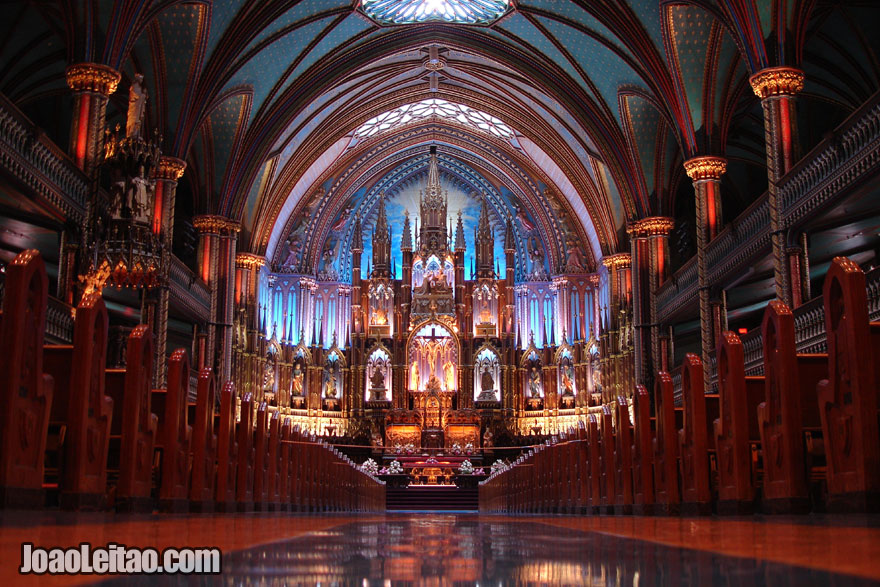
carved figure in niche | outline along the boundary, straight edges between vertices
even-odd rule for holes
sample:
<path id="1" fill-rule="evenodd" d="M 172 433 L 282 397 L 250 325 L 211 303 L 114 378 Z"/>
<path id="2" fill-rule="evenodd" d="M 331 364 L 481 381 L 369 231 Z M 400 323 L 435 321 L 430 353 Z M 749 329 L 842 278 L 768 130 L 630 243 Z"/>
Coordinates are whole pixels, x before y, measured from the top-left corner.
<path id="1" fill-rule="evenodd" d="M 387 324 L 387 319 L 385 311 L 383 308 L 374 308 L 372 312 L 371 323 L 374 325 L 383 325 Z"/>
<path id="2" fill-rule="evenodd" d="M 572 236 L 567 242 L 567 270 L 573 272 L 585 271 L 585 266 L 581 254 L 581 250 L 576 241 Z"/>
<path id="3" fill-rule="evenodd" d="M 129 92 L 129 100 L 126 127 L 126 137 L 140 136 L 147 97 L 147 89 L 142 85 L 143 79 L 143 75 L 139 73 L 135 74 Z"/>
<path id="4" fill-rule="evenodd" d="M 149 222 L 150 211 L 149 192 L 150 183 L 145 177 L 144 165 L 140 165 L 138 175 L 130 180 L 132 185 L 130 190 L 131 196 L 131 200 L 130 204 L 132 217 L 136 220 L 143 222 Z"/>
<path id="5" fill-rule="evenodd" d="M 419 367 L 417 362 L 413 362 L 410 371 L 410 389 L 413 391 L 419 390 L 418 389 L 420 377 Z"/>
<path id="6" fill-rule="evenodd" d="M 331 226 L 331 232 L 338 232 L 342 230 L 350 217 L 352 212 L 352 207 L 347 207 L 341 214 L 340 218 Z"/>
<path id="7" fill-rule="evenodd" d="M 490 428 L 487 427 L 483 435 L 483 448 L 489 448 L 493 446 L 493 438 L 494 436 Z"/>
<path id="8" fill-rule="evenodd" d="M 574 394 L 573 375 L 571 366 L 570 365 L 562 372 L 563 392 L 563 396 L 573 396 Z"/>
<path id="9" fill-rule="evenodd" d="M 281 267 L 288 268 L 297 267 L 302 249 L 302 243 L 298 234 L 293 234 L 286 242 L 288 249 L 288 254 Z"/>
<path id="10" fill-rule="evenodd" d="M 274 387 L 275 377 L 275 365 L 271 362 L 267 362 L 264 367 L 263 389 L 268 392 L 272 392 Z"/>
<path id="11" fill-rule="evenodd" d="M 534 278 L 539 279 L 545 277 L 546 273 L 544 267 L 544 254 L 542 249 L 536 238 L 532 237 L 529 241 L 528 252 L 532 266 L 532 270 L 531 274 Z"/>
<path id="12" fill-rule="evenodd" d="M 529 220 L 527 216 L 524 211 L 515 206 L 516 216 L 525 232 L 529 233 L 533 231 L 535 227 Z"/>
<path id="13" fill-rule="evenodd" d="M 291 389 L 293 397 L 301 397 L 303 394 L 303 387 L 304 373 L 298 360 L 294 365 L 291 383 Z"/>
<path id="14" fill-rule="evenodd" d="M 455 386 L 454 367 L 451 361 L 447 361 L 444 366 L 444 370 L 446 386 L 446 390 L 454 390 Z"/>
<path id="15" fill-rule="evenodd" d="M 372 389 L 376 390 L 380 389 L 385 390 L 385 377 L 381 365 L 377 365 L 374 369 L 373 374 L 371 378 Z"/>
<path id="16" fill-rule="evenodd" d="M 487 365 L 483 370 L 481 377 L 481 392 L 494 392 L 494 379 L 491 374 Z"/>
<path id="17" fill-rule="evenodd" d="M 332 369 L 327 372 L 327 378 L 325 384 L 325 391 L 324 396 L 329 399 L 335 399 L 337 395 L 337 387 L 336 389 L 337 379 L 336 374 Z"/>
<path id="18" fill-rule="evenodd" d="M 541 388 L 540 373 L 536 366 L 532 365 L 529 376 L 529 392 L 531 398 L 541 398 Z"/>

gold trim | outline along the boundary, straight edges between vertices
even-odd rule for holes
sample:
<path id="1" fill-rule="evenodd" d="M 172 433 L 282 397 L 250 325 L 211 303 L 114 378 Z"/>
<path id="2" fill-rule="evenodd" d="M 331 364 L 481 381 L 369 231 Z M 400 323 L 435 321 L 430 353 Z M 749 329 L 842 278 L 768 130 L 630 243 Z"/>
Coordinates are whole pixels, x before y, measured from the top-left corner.
<path id="1" fill-rule="evenodd" d="M 632 264 L 630 253 L 622 252 L 615 254 L 604 256 L 601 261 L 604 266 L 610 270 L 614 270 L 629 269 Z"/>
<path id="2" fill-rule="evenodd" d="M 703 180 L 717 180 L 726 172 L 727 164 L 727 160 L 721 157 L 709 156 L 703 156 L 690 159 L 684 162 L 684 167 L 688 176 L 694 181 Z"/>
<path id="3" fill-rule="evenodd" d="M 794 96 L 803 90 L 805 75 L 803 71 L 789 67 L 774 67 L 761 70 L 748 79 L 755 95 L 763 100 L 768 97 L 785 95 Z"/>
<path id="4" fill-rule="evenodd" d="M 156 178 L 158 179 L 178 181 L 183 174 L 187 165 L 185 161 L 174 157 L 162 155 L 159 160 L 159 164 L 156 170 Z"/>
<path id="5" fill-rule="evenodd" d="M 121 75 L 118 71 L 105 65 L 94 63 L 78 63 L 68 67 L 66 71 L 67 84 L 73 91 L 88 91 L 100 93 L 108 96 L 116 91 Z"/>
<path id="6" fill-rule="evenodd" d="M 675 225 L 675 221 L 673 218 L 656 216 L 658 217 L 650 217 L 634 221 L 627 226 L 627 231 L 632 235 L 639 237 L 658 236 L 667 236 L 673 229 Z"/>
<path id="7" fill-rule="evenodd" d="M 249 270 L 258 269 L 266 264 L 265 257 L 251 253 L 244 252 L 236 254 L 236 267 Z"/>
<path id="8" fill-rule="evenodd" d="M 224 232 L 232 232 L 236 233 L 240 231 L 241 227 L 239 223 L 224 217 L 216 215 L 201 215 L 193 218 L 193 226 L 202 233 L 213 233 L 220 234 Z"/>

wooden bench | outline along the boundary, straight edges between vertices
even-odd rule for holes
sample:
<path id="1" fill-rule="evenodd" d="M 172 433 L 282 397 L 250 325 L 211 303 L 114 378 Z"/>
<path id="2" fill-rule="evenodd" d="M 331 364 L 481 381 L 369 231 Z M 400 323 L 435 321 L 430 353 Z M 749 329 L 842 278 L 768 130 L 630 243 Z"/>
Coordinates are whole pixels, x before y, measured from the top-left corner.
<path id="1" fill-rule="evenodd" d="M 819 383 L 817 390 L 820 416 L 827 457 L 827 474 L 828 508 L 835 511 L 880 511 L 880 440 L 878 436 L 878 406 L 880 358 L 880 324 L 869 325 L 865 277 L 859 266 L 845 257 L 836 257 L 832 262 L 825 280 L 823 291 L 829 362 L 828 377 Z"/>
<path id="2" fill-rule="evenodd" d="M 647 389 L 641 385 L 636 385 L 633 400 L 634 417 L 632 455 L 633 485 L 633 513 L 640 515 L 648 515 L 653 514 L 654 502 L 653 445 L 652 420 L 650 414 L 650 397 Z"/>
<path id="3" fill-rule="evenodd" d="M 5 293 L 0 324 L 0 508 L 13 507 L 43 507 L 45 499 L 43 487 L 46 442 L 53 398 L 53 377 L 43 371 L 43 335 L 45 328 L 48 297 L 48 281 L 44 263 L 38 251 L 28 250 L 19 254 L 6 268 Z"/>
<path id="4" fill-rule="evenodd" d="M 218 440 L 216 485 L 215 496 L 215 507 L 216 511 L 229 512 L 236 511 L 238 447 L 235 431 L 235 410 L 236 396 L 235 385 L 231 382 L 227 382 L 221 391 L 220 398 L 220 413 L 216 420 L 215 428 Z"/>
<path id="5" fill-rule="evenodd" d="M 763 377 L 745 376 L 744 352 L 741 340 L 735 333 L 727 331 L 722 334 L 717 351 L 718 386 L 720 400 L 719 417 L 713 421 L 713 434 L 716 446 L 718 477 L 718 495 L 717 510 L 719 514 L 746 514 L 754 512 L 757 484 L 757 470 L 752 456 L 760 446 L 760 438 L 757 416 L 757 407 L 764 397 L 765 384 Z"/>
<path id="6" fill-rule="evenodd" d="M 631 514 L 633 510 L 634 497 L 632 455 L 633 457 L 633 426 L 630 421 L 629 406 L 625 396 L 617 396 L 615 404 L 615 417 L 617 425 L 615 452 L 615 466 L 616 472 L 615 487 L 616 491 L 615 500 L 615 514 Z"/>
<path id="7" fill-rule="evenodd" d="M 218 438 L 214 430 L 214 407 L 216 400 L 216 382 L 211 367 L 203 367 L 198 375 L 195 417 L 193 421 L 191 478 L 189 491 L 190 511 L 197 512 L 211 512 L 214 508 L 214 493 L 217 464 Z"/>
<path id="8" fill-rule="evenodd" d="M 674 395 L 672 379 L 668 372 L 659 371 L 655 381 L 656 433 L 653 441 L 654 467 L 655 499 L 657 512 L 670 515 L 678 513 L 680 508 L 680 496 L 677 459 L 678 455 L 677 427 L 674 403 Z"/>
<path id="9" fill-rule="evenodd" d="M 686 353 L 681 369 L 683 412 L 683 427 L 678 431 L 681 483 L 681 511 L 686 514 L 709 515 L 712 510 L 712 497 L 710 485 L 710 473 L 708 440 L 709 436 L 707 427 L 712 419 L 707 412 L 707 396 L 704 389 L 703 366 L 699 357 L 692 353 Z M 717 401 L 713 401 L 715 408 L 717 413 Z"/>

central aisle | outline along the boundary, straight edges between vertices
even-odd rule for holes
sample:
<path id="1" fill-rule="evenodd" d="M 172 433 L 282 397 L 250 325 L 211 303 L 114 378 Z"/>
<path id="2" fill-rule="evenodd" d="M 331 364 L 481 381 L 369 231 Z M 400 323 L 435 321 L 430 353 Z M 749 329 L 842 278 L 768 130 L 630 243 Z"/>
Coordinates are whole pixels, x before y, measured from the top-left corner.
<path id="1" fill-rule="evenodd" d="M 880 517 L 871 517 L 707 518 L 524 516 L 430 513 L 392 513 L 376 515 L 238 514 L 142 516 L 8 512 L 0 515 L 0 583 L 53 585 L 96 582 L 97 576 L 30 577 L 25 581 L 16 573 L 22 541 L 47 546 L 72 546 L 86 540 L 96 546 L 114 542 L 135 547 L 218 546 L 223 552 L 223 578 L 145 576 L 110 578 L 110 584 L 177 584 L 382 585 L 639 585 L 876 585 L 880 578 Z"/>

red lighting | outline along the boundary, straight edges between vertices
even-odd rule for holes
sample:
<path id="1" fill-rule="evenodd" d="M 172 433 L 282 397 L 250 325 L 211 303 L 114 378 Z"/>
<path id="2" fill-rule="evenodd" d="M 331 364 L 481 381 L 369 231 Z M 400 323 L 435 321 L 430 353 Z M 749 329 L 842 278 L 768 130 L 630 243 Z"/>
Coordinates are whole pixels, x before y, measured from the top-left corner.
<path id="1" fill-rule="evenodd" d="M 738 330 L 738 334 L 743 335 L 748 333 L 748 329 L 746 328 L 739 328 Z"/>

